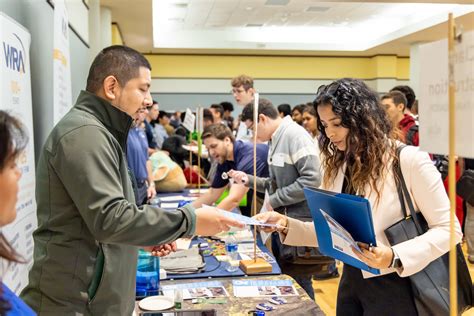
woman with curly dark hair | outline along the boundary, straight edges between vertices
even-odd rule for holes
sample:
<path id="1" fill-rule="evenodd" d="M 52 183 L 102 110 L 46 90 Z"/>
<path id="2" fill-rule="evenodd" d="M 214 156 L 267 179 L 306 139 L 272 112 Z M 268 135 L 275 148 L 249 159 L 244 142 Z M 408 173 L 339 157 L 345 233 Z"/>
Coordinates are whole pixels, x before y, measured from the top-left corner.
<path id="1" fill-rule="evenodd" d="M 393 138 L 389 121 L 379 102 L 377 95 L 360 80 L 344 78 L 319 88 L 314 103 L 317 112 L 318 126 L 320 133 L 319 142 L 324 173 L 322 188 L 329 191 L 363 195 L 370 202 L 377 246 L 362 250 L 362 254 L 355 254 L 369 266 L 380 270 L 380 275 L 374 275 L 345 264 L 339 287 L 337 302 L 337 315 L 379 315 L 384 312 L 393 315 L 417 315 L 410 280 L 406 278 L 422 270 L 431 262 L 441 256 L 449 250 L 450 229 L 449 200 L 443 187 L 440 175 L 431 161 L 427 153 L 420 151 L 418 147 L 408 146 L 402 150 L 398 160 L 397 149 L 400 143 Z M 391 246 L 385 234 L 385 229 L 400 221 L 404 217 L 397 189 L 398 178 L 395 172 L 396 164 L 400 164 L 401 170 L 412 199 L 428 223 L 429 230 L 416 238 Z M 257 216 L 259 220 L 280 225 L 280 236 L 284 244 L 296 246 L 317 246 L 318 244 L 313 224 L 299 221 L 274 212 L 270 212 Z M 456 241 L 460 242 L 462 235 L 459 223 L 456 223 Z"/>
<path id="2" fill-rule="evenodd" d="M 0 209 L 0 227 L 13 222 L 16 216 L 16 209 L 18 190 L 18 183 L 21 176 L 21 172 L 17 166 L 16 161 L 18 157 L 24 150 L 28 141 L 28 138 L 25 130 L 21 123 L 4 111 L 0 111 Z M 10 290 L 3 283 L 0 292 L 0 315 L 36 315 L 33 311 Z M 19 256 L 6 239 L 0 232 L 0 257 L 9 263 L 14 262 L 18 263 L 22 262 Z"/>

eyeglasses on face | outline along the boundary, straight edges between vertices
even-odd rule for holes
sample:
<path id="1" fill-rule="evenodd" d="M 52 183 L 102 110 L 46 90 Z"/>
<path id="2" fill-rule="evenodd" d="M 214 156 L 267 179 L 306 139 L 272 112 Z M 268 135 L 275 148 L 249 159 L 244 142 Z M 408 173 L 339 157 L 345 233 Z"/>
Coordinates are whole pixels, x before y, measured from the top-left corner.
<path id="1" fill-rule="evenodd" d="M 230 93 L 233 94 L 241 94 L 245 92 L 247 90 L 243 89 L 239 89 L 235 88 L 231 90 Z"/>

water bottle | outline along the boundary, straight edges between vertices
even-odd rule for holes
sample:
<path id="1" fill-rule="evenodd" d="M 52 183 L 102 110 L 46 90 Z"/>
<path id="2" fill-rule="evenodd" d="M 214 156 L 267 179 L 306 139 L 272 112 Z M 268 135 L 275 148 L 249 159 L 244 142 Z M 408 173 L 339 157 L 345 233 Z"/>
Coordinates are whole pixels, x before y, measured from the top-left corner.
<path id="1" fill-rule="evenodd" d="M 149 252 L 139 249 L 136 278 L 136 296 L 141 297 L 157 295 L 159 294 L 159 277 L 160 273 L 159 262 L 159 257 L 153 255 Z"/>
<path id="2" fill-rule="evenodd" d="M 226 269 L 228 272 L 234 272 L 238 270 L 239 269 L 238 250 L 238 244 L 234 232 L 229 232 L 227 237 L 225 241 L 225 245 L 226 251 L 229 261 L 227 266 Z"/>
<path id="3" fill-rule="evenodd" d="M 175 289 L 174 291 L 174 295 L 175 309 L 181 309 L 182 307 L 183 302 L 182 289 Z"/>
<path id="4" fill-rule="evenodd" d="M 153 198 L 149 200 L 149 204 L 156 207 L 160 208 L 161 206 L 161 199 L 158 197 L 157 196 L 153 197 Z"/>

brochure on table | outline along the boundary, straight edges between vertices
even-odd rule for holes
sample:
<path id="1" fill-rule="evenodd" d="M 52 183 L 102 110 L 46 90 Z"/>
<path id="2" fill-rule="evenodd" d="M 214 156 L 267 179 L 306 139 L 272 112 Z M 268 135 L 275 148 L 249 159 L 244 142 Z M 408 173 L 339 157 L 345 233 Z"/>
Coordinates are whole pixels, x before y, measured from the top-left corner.
<path id="1" fill-rule="evenodd" d="M 261 297 L 284 296 L 297 296 L 299 295 L 291 280 L 232 280 L 234 295 L 236 297 Z"/>
<path id="2" fill-rule="evenodd" d="M 380 274 L 379 269 L 375 269 L 368 266 L 357 257 L 354 251 L 361 251 L 357 245 L 356 241 L 371 245 L 376 246 L 376 241 L 371 212 L 370 204 L 368 200 L 358 196 L 333 192 L 311 188 L 304 188 L 304 192 L 312 215 L 318 241 L 318 245 L 321 252 L 326 255 L 342 261 L 357 268 L 367 271 L 373 274 Z"/>
<path id="3" fill-rule="evenodd" d="M 254 259 L 254 247 L 253 243 L 249 244 L 241 243 L 239 243 L 238 247 L 238 251 L 239 255 L 242 260 L 247 260 Z M 257 252 L 256 254 L 257 258 L 261 258 L 268 262 L 269 263 L 276 263 L 276 261 L 274 257 L 268 253 L 264 252 L 257 246 Z"/>
<path id="4" fill-rule="evenodd" d="M 163 285 L 162 288 L 163 294 L 166 296 L 174 297 L 175 290 L 182 290 L 183 299 L 187 300 L 196 298 L 219 297 L 228 297 L 229 295 L 223 286 L 222 282 L 216 281 L 212 281 L 208 282 L 188 283 L 181 284 L 167 285 Z"/>

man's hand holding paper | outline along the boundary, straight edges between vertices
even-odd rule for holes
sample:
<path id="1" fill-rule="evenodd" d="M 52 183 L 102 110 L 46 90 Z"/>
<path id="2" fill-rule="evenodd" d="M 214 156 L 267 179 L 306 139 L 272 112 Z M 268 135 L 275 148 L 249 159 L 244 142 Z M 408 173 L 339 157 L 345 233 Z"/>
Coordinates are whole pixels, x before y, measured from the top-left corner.
<path id="1" fill-rule="evenodd" d="M 208 207 L 204 206 L 204 207 L 195 210 L 196 218 L 196 230 L 194 234 L 204 236 L 212 236 L 222 231 L 228 231 L 230 227 L 234 227 L 243 228 L 246 223 L 237 218 L 226 216 L 222 213 L 230 213 L 225 211 L 221 211 L 217 209 L 212 207 Z"/>

